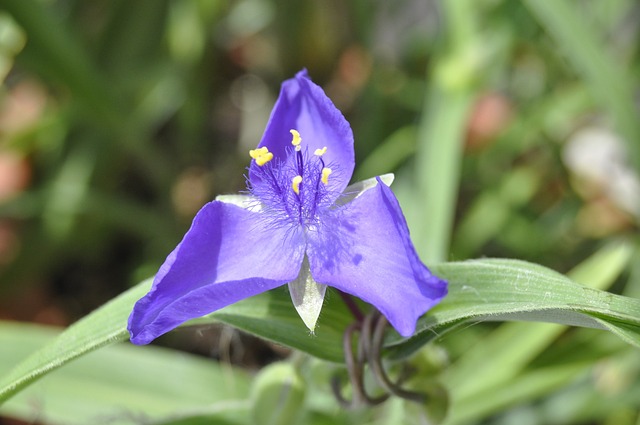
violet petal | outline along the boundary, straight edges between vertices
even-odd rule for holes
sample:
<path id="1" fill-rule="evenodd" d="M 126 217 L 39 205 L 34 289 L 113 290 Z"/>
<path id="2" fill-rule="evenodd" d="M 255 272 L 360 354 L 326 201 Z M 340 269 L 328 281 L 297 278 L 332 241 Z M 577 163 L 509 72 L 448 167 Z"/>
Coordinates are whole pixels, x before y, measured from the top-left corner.
<path id="1" fill-rule="evenodd" d="M 378 178 L 376 187 L 367 190 L 329 218 L 314 232 L 310 232 L 307 251 L 312 275 L 316 281 L 331 286 L 362 299 L 378 308 L 400 335 L 408 337 L 414 333 L 417 319 L 442 299 L 447 293 L 447 282 L 433 275 L 418 257 L 409 236 L 407 225 L 399 205 L 392 191 Z"/>
<path id="2" fill-rule="evenodd" d="M 287 149 L 292 149 L 291 141 L 292 137 L 290 130 L 295 129 L 299 132 L 302 138 L 302 145 L 312 153 L 317 149 L 328 148 L 322 158 L 332 170 L 330 181 L 330 190 L 337 194 L 341 193 L 346 187 L 351 177 L 355 162 L 354 156 L 353 135 L 348 122 L 320 87 L 311 81 L 304 69 L 297 74 L 295 78 L 287 80 L 282 84 L 281 90 L 262 139 L 258 147 L 266 146 L 274 155 L 275 160 L 284 160 L 287 155 Z M 252 184 L 256 184 L 256 174 L 254 169 L 258 166 L 252 161 L 250 176 Z"/>
<path id="3" fill-rule="evenodd" d="M 128 326 L 132 343 L 145 344 L 189 320 L 212 312 L 243 299 L 277 287 L 295 279 L 298 275 L 304 256 L 304 241 L 301 234 L 294 230 L 280 227 L 269 227 L 258 213 L 251 212 L 234 205 L 221 202 L 211 202 L 204 206 L 196 216 L 191 227 L 182 241 L 168 257 L 156 276 L 151 291 L 136 304 L 130 317 Z"/>

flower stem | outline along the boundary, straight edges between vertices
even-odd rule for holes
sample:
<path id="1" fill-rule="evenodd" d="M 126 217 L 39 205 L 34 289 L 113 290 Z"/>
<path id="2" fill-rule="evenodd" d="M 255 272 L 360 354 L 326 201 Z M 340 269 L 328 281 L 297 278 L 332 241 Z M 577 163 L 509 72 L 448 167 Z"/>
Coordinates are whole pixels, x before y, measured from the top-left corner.
<path id="1" fill-rule="evenodd" d="M 354 317 L 358 322 L 362 322 L 364 319 L 364 314 L 358 306 L 352 297 L 352 296 L 339 290 L 338 291 L 344 302 Z"/>

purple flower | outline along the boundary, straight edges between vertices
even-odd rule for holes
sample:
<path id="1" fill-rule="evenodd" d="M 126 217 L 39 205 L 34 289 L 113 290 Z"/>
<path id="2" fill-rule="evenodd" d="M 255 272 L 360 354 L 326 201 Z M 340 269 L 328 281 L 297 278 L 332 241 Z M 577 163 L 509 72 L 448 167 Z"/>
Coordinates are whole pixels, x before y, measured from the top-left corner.
<path id="1" fill-rule="evenodd" d="M 288 284 L 293 303 L 308 328 L 314 330 L 327 285 L 357 297 L 375 306 L 401 335 L 407 337 L 414 333 L 417 319 L 442 299 L 447 293 L 447 283 L 433 275 L 419 259 L 410 239 L 407 225 L 397 200 L 388 186 L 394 177 L 388 175 L 347 186 L 354 167 L 353 135 L 348 123 L 318 85 L 314 85 L 304 70 L 284 83 L 261 142 L 255 150 L 250 151 L 251 161 L 248 174 L 248 194 L 223 196 L 205 205 L 196 216 L 190 229 L 159 270 L 149 293 L 137 302 L 130 316 L 128 327 L 133 344 L 145 344 L 189 320 L 215 311 L 245 298 Z"/>

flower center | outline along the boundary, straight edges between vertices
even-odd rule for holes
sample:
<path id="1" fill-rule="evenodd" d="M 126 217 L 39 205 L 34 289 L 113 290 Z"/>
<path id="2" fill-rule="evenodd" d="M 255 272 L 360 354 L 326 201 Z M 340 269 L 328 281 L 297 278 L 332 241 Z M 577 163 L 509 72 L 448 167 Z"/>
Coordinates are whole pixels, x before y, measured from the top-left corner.
<path id="1" fill-rule="evenodd" d="M 303 144 L 301 135 L 297 130 L 291 129 L 291 148 L 287 149 L 283 158 L 277 158 L 264 146 L 248 152 L 257 166 L 253 168 L 249 186 L 250 191 L 260 200 L 264 210 L 277 220 L 302 225 L 308 228 L 315 225 L 319 224 L 318 215 L 321 209 L 329 208 L 333 198 L 328 195 L 328 184 L 332 169 L 326 166 L 323 157 L 327 150 L 326 146 L 315 150 L 312 155 Z"/>

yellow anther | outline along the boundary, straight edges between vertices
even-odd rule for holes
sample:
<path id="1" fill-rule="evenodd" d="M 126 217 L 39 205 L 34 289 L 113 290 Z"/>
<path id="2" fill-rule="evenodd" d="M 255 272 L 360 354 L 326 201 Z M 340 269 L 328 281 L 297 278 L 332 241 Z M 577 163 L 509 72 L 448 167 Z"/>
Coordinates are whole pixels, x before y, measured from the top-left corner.
<path id="1" fill-rule="evenodd" d="M 267 152 L 266 154 L 261 155 L 257 158 L 255 160 L 258 166 L 262 166 L 268 162 L 273 159 L 273 155 L 271 152 Z"/>
<path id="2" fill-rule="evenodd" d="M 291 133 L 293 137 L 291 142 L 293 146 L 298 147 L 301 143 L 302 139 L 299 132 L 297 130 L 293 129 L 291 129 L 290 132 Z"/>
<path id="3" fill-rule="evenodd" d="M 268 153 L 269 152 L 267 147 L 262 147 L 254 150 L 250 150 L 249 153 L 250 157 L 254 159 L 256 159 L 261 156 Z"/>
<path id="4" fill-rule="evenodd" d="M 326 167 L 322 169 L 321 174 L 321 180 L 323 184 L 327 185 L 329 176 L 332 172 L 332 169 Z"/>
<path id="5" fill-rule="evenodd" d="M 257 166 L 262 166 L 268 162 L 273 159 L 273 153 L 269 152 L 267 147 L 262 147 L 254 150 L 249 150 L 249 155 L 256 161 Z"/>
<path id="6" fill-rule="evenodd" d="M 292 179 L 292 187 L 294 192 L 298 195 L 299 195 L 299 188 L 300 184 L 302 181 L 302 176 L 298 175 Z"/>
<path id="7" fill-rule="evenodd" d="M 325 154 L 327 150 L 327 148 L 326 146 L 321 149 L 316 149 L 314 153 L 317 156 L 321 156 Z"/>

